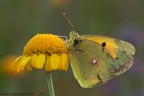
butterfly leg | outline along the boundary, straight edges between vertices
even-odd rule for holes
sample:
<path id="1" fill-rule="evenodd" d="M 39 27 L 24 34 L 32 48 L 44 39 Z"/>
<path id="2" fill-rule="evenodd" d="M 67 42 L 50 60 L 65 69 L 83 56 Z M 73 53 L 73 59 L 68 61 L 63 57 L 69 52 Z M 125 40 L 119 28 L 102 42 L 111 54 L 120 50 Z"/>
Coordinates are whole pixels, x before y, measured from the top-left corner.
<path id="1" fill-rule="evenodd" d="M 65 36 L 59 36 L 57 37 L 64 38 L 67 43 L 68 39 L 66 36 Z"/>

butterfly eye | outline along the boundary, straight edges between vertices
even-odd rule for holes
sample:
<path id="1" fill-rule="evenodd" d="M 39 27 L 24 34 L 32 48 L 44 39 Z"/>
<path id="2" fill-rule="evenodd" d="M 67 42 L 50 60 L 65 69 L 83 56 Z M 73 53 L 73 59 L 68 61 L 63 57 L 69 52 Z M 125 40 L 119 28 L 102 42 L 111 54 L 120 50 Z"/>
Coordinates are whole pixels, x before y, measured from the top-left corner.
<path id="1" fill-rule="evenodd" d="M 92 65 L 95 65 L 93 66 L 98 65 L 98 58 L 97 57 L 92 60 Z"/>
<path id="2" fill-rule="evenodd" d="M 75 39 L 74 42 L 74 46 L 73 44 L 74 47 L 78 44 L 79 40 Z"/>
<path id="3" fill-rule="evenodd" d="M 78 43 L 82 40 L 76 39 L 75 38 L 73 46 L 76 47 L 74 46 L 78 45 Z"/>

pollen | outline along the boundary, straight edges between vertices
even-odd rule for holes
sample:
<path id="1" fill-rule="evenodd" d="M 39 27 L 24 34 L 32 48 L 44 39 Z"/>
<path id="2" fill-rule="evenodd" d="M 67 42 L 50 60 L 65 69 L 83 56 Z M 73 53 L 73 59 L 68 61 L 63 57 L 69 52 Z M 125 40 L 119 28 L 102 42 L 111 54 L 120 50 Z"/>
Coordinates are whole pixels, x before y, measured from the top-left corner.
<path id="1" fill-rule="evenodd" d="M 24 48 L 23 54 L 29 56 L 31 55 L 40 53 L 45 54 L 50 54 L 48 55 L 52 54 L 56 54 L 67 53 L 66 43 L 63 41 L 65 40 L 63 40 L 56 35 L 48 34 L 38 34 L 34 36 L 27 44 Z"/>

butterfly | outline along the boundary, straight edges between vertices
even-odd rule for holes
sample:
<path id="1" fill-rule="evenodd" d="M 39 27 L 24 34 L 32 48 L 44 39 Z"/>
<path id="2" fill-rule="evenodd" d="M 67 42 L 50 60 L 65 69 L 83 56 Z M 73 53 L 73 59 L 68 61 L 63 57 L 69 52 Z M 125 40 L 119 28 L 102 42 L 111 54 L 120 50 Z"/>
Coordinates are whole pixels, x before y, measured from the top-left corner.
<path id="1" fill-rule="evenodd" d="M 109 37 L 96 35 L 85 35 L 79 36 L 77 32 L 73 31 L 69 34 L 70 39 L 67 42 L 68 47 L 69 51 L 69 58 L 72 69 L 75 77 L 78 81 L 81 86 L 85 88 L 91 88 L 102 84 L 107 82 L 108 81 L 112 78 L 123 73 L 129 69 L 133 64 L 133 59 L 132 55 L 136 54 L 135 53 L 135 47 L 131 44 L 127 42 L 121 40 L 115 39 Z"/>

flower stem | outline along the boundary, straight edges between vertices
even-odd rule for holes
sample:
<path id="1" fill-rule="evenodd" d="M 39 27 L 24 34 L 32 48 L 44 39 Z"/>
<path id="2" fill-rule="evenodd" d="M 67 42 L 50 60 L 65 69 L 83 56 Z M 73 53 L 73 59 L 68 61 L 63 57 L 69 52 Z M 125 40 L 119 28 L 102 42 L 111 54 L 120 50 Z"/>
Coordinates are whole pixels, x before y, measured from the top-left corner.
<path id="1" fill-rule="evenodd" d="M 47 72 L 47 81 L 49 93 L 50 96 L 55 96 L 53 85 L 52 77 L 50 72 Z"/>

